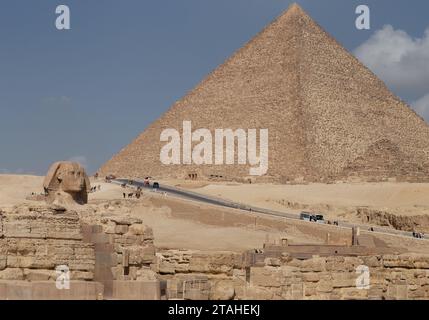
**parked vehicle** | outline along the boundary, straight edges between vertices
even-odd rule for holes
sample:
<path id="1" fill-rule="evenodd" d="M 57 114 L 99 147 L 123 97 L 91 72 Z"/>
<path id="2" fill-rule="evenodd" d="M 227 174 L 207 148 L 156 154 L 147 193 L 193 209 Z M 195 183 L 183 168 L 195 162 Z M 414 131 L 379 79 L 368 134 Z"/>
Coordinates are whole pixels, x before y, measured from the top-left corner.
<path id="1" fill-rule="evenodd" d="M 159 187 L 160 187 L 158 182 L 154 182 L 152 187 L 154 188 L 152 189 L 159 189 Z"/>
<path id="2" fill-rule="evenodd" d="M 315 222 L 319 223 L 323 223 L 323 224 L 325 223 L 324 216 L 319 214 L 320 215 L 316 215 L 315 218 Z"/>
<path id="3" fill-rule="evenodd" d="M 311 221 L 311 214 L 307 212 L 302 212 L 300 215 L 300 220 L 307 221 Z"/>

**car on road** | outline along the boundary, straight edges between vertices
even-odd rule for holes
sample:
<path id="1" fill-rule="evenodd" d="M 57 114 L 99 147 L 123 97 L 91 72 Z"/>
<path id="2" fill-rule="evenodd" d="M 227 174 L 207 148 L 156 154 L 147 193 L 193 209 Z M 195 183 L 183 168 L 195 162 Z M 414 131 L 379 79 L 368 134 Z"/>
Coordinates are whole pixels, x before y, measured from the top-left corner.
<path id="1" fill-rule="evenodd" d="M 312 215 L 310 213 L 306 212 L 301 212 L 300 216 L 300 220 L 307 221 L 311 221 L 311 217 Z"/>
<path id="2" fill-rule="evenodd" d="M 106 182 L 111 182 L 111 180 L 115 180 L 116 178 L 117 177 L 111 174 L 105 177 L 105 179 Z"/>
<path id="3" fill-rule="evenodd" d="M 155 189 L 159 189 L 160 187 L 158 182 L 154 182 L 152 188 Z"/>
<path id="4" fill-rule="evenodd" d="M 312 222 L 321 223 L 325 224 L 324 216 L 319 214 L 314 214 L 307 212 L 302 212 L 300 215 L 300 220 Z"/>
<path id="5" fill-rule="evenodd" d="M 317 215 L 315 215 L 315 222 L 324 224 L 325 223 L 324 216 L 319 214 Z"/>

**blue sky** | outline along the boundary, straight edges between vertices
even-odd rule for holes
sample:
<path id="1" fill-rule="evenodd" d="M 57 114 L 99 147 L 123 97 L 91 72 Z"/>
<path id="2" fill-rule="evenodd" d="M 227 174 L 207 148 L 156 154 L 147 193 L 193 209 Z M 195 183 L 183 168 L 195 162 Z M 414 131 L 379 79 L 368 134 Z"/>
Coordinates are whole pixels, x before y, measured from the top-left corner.
<path id="1" fill-rule="evenodd" d="M 0 172 L 44 174 L 53 161 L 73 159 L 83 162 L 90 172 L 94 172 L 99 166 L 127 144 L 209 73 L 290 5 L 294 1 L 278 0 L 95 0 L 90 1 L 70 0 L 53 1 L 49 0 L 1 0 L 0 8 Z M 418 0 L 401 1 L 381 0 L 351 1 L 339 0 L 303 0 L 297 2 L 320 24 L 349 50 L 354 52 L 389 85 L 396 94 L 414 106 L 420 114 L 429 120 L 429 31 L 425 33 L 429 26 L 429 2 Z M 371 31 L 360 31 L 355 28 L 355 7 L 360 4 L 368 4 L 371 10 Z M 71 12 L 71 31 L 58 31 L 55 27 L 55 8 L 61 4 L 69 5 Z"/>

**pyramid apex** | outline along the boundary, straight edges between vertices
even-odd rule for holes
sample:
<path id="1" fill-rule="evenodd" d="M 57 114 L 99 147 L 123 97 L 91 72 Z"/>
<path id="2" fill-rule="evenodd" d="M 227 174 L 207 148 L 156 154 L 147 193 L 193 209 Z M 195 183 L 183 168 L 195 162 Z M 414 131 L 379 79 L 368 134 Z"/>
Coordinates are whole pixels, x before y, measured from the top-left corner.
<path id="1" fill-rule="evenodd" d="M 292 3 L 289 7 L 286 12 L 293 13 L 305 13 L 301 6 L 299 4 L 295 2 L 296 3 Z"/>
<path id="2" fill-rule="evenodd" d="M 288 8 L 281 16 L 286 18 L 286 17 L 290 18 L 291 17 L 297 17 L 299 18 L 304 17 L 309 18 L 309 16 L 300 5 L 296 3 L 292 3 Z M 312 21 L 311 17 L 310 18 Z"/>

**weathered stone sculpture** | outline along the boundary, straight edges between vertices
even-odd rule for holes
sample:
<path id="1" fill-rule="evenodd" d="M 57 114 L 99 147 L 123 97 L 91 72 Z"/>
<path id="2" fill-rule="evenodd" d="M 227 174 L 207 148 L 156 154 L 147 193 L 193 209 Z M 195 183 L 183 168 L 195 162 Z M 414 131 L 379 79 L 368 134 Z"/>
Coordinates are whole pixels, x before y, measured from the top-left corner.
<path id="1" fill-rule="evenodd" d="M 79 163 L 63 161 L 54 163 L 50 168 L 45 178 L 43 186 L 46 194 L 46 201 L 49 203 L 61 205 L 86 204 L 88 200 L 88 193 L 90 189 L 90 182 L 83 167 Z"/>

